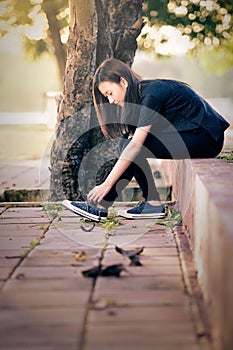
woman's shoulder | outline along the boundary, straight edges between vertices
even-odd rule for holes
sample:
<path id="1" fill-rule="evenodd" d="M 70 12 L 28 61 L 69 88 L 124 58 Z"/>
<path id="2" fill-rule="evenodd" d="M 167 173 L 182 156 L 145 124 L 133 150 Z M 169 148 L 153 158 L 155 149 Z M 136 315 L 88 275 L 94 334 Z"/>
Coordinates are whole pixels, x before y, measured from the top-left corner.
<path id="1" fill-rule="evenodd" d="M 180 86 L 181 87 L 188 86 L 185 83 L 177 80 L 165 79 L 152 79 L 150 80 L 142 80 L 140 83 L 141 91 L 141 95 L 143 96 L 149 94 L 153 95 L 155 93 L 157 94 L 158 92 L 163 93 L 168 93 L 172 90 L 176 89 Z"/>

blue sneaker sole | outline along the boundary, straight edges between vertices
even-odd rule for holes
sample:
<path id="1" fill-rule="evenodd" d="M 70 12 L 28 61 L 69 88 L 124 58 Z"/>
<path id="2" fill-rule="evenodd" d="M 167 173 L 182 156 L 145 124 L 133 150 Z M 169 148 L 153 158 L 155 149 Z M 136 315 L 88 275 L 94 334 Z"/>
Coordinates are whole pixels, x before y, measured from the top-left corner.
<path id="1" fill-rule="evenodd" d="M 118 215 L 124 217 L 124 218 L 133 219 L 157 219 L 164 218 L 165 214 L 164 212 L 158 213 L 147 213 L 149 214 L 144 213 L 140 214 L 136 214 L 128 213 L 127 210 L 120 210 L 119 212 L 118 210 Z"/>
<path id="2" fill-rule="evenodd" d="M 69 200 L 63 200 L 62 203 L 63 206 L 76 214 L 77 214 L 90 220 L 98 222 L 101 221 L 105 220 L 108 217 L 100 217 L 90 213 L 77 207 L 73 206 Z"/>

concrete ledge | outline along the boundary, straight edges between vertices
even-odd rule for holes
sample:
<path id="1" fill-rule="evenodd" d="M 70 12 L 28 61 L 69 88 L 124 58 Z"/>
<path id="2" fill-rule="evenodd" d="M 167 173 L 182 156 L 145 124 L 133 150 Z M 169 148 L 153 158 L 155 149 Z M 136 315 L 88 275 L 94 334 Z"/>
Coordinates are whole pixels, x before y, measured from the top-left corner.
<path id="1" fill-rule="evenodd" d="M 162 161 L 162 165 L 168 181 L 173 185 L 173 200 L 178 200 L 178 208 L 182 213 L 184 226 L 188 234 L 193 252 L 195 264 L 198 273 L 198 277 L 203 293 L 204 298 L 208 307 L 212 323 L 212 332 L 214 349 L 219 350 L 229 350 L 233 348 L 233 232 L 233 165 L 219 159 L 196 159 L 194 160 Z"/>
<path id="2" fill-rule="evenodd" d="M 43 189 L 37 188 L 35 189 L 6 189 L 1 193 L 0 198 L 0 202 L 40 202 L 44 200 L 44 202 L 49 195 L 49 190 L 47 189 Z"/>
<path id="3" fill-rule="evenodd" d="M 0 202 L 40 202 L 47 201 L 50 195 L 50 190 L 43 188 L 28 189 L 12 188 L 7 189 L 3 189 L 0 195 Z M 142 194 L 140 189 L 137 184 L 134 186 L 129 186 L 123 190 L 121 198 L 118 200 L 125 202 L 137 202 L 143 200 Z M 157 187 L 159 193 L 162 201 L 170 201 L 171 195 L 171 186 L 164 186 Z"/>

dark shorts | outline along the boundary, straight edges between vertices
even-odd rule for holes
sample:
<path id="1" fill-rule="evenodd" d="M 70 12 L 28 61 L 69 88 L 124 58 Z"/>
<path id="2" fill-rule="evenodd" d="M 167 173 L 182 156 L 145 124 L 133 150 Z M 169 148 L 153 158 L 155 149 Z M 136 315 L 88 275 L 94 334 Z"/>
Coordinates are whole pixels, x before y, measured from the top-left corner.
<path id="1" fill-rule="evenodd" d="M 149 134 L 144 144 L 145 148 L 149 150 L 156 158 L 163 159 L 178 159 L 201 158 L 211 158 L 215 157 L 219 154 L 222 149 L 224 141 L 224 133 L 217 142 L 205 129 L 198 128 L 193 130 L 174 133 L 175 132 L 167 133 L 162 133 L 156 136 Z"/>

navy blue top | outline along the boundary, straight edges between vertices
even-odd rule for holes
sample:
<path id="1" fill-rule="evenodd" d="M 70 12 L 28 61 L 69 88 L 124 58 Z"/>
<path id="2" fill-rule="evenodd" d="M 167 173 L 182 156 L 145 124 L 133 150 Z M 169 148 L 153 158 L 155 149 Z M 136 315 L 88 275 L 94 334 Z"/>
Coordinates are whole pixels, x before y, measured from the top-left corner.
<path id="1" fill-rule="evenodd" d="M 185 131 L 193 130 L 201 127 L 210 133 L 216 141 L 222 136 L 225 129 L 229 128 L 229 123 L 200 96 L 186 84 L 175 80 L 157 79 L 153 80 L 142 81 L 140 84 L 140 106 L 144 106 L 147 108 L 141 108 L 140 114 L 137 122 L 137 126 L 140 127 L 152 124 L 152 132 L 158 132 Z"/>

